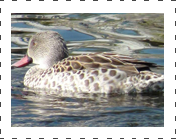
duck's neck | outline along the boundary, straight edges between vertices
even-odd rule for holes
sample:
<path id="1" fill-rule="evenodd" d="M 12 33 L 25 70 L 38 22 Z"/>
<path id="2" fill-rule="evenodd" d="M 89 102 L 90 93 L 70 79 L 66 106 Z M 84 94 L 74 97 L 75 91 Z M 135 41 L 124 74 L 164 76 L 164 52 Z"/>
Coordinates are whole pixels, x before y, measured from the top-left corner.
<path id="1" fill-rule="evenodd" d="M 64 57 L 61 59 L 60 57 L 58 61 L 57 59 L 51 61 L 51 60 L 48 59 L 47 61 L 41 61 L 39 65 L 38 64 L 38 68 L 43 69 L 41 70 L 45 70 L 52 67 L 53 65 L 58 63 L 58 62 L 63 60 L 64 59 L 68 57 L 69 56 Z"/>

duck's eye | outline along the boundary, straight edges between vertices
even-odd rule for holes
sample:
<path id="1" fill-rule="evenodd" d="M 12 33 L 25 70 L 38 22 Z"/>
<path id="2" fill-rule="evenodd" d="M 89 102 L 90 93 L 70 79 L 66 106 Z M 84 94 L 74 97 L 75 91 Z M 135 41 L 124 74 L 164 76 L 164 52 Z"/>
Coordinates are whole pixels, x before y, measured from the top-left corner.
<path id="1" fill-rule="evenodd" d="M 36 46 L 36 43 L 33 39 L 31 42 L 31 46 Z"/>

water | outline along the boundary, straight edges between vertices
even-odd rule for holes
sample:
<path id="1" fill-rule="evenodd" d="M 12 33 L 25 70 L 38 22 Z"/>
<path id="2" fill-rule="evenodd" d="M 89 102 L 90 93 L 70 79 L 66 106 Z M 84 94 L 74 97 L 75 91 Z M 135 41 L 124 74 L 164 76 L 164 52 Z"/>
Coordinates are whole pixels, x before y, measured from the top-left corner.
<path id="1" fill-rule="evenodd" d="M 42 91 L 34 92 L 28 89 L 23 86 L 23 78 L 26 72 L 33 64 L 23 68 L 13 69 L 11 82 L 12 82 L 11 97 L 11 126 L 33 126 L 43 127 L 53 126 L 57 127 L 76 126 L 104 127 L 108 126 L 113 127 L 149 127 L 157 126 L 164 127 L 164 94 L 155 94 L 145 95 L 147 94 L 122 95 L 88 94 L 83 93 L 81 94 L 68 93 L 64 94 L 51 91 Z M 149 29 L 145 33 L 145 26 L 141 26 L 134 21 L 136 16 L 138 20 L 146 17 L 145 15 L 135 15 L 135 16 L 127 14 L 38 14 L 12 14 L 12 52 L 11 57 L 13 63 L 22 57 L 26 53 L 26 49 L 30 36 L 37 32 L 44 30 L 53 30 L 59 32 L 63 37 L 66 40 L 70 55 L 74 55 L 93 52 L 111 52 L 129 55 L 139 59 L 155 63 L 164 67 L 164 48 L 159 46 L 152 46 L 151 43 L 143 41 L 151 35 Z M 164 68 L 162 67 L 151 69 L 158 73 L 164 74 Z M 117 26 L 124 29 L 119 32 L 123 35 L 119 37 L 119 33 Z M 152 41 L 158 36 L 153 36 Z M 138 33 L 134 31 L 138 29 Z M 161 30 L 156 28 L 156 31 Z M 163 44 L 161 43 L 153 43 L 156 44 Z M 150 16 L 148 13 L 147 17 Z"/>
<path id="2" fill-rule="evenodd" d="M 127 35 L 140 36 L 140 34 L 136 31 L 135 30 L 123 29 L 120 28 L 116 30 L 118 34 L 119 33 L 122 34 Z"/>
<path id="3" fill-rule="evenodd" d="M 96 38 L 90 35 L 85 34 L 78 31 L 72 30 L 53 30 L 56 31 L 66 40 L 64 41 L 78 41 L 89 40 L 93 40 Z"/>

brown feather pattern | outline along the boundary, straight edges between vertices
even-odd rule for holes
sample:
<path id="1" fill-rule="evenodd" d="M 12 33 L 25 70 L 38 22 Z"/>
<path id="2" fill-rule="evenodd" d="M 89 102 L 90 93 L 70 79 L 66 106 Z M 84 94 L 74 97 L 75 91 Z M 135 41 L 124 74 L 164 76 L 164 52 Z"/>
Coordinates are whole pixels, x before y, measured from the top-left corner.
<path id="1" fill-rule="evenodd" d="M 74 69 L 78 70 L 87 69 L 94 69 L 99 68 L 110 69 L 108 68 L 114 69 L 118 69 L 126 72 L 128 77 L 134 74 L 138 74 L 140 70 L 141 71 L 146 70 L 151 70 L 148 68 L 156 66 L 155 64 L 143 61 L 137 60 L 128 56 L 120 55 L 112 53 L 108 53 L 104 52 L 105 53 L 95 53 L 85 54 L 77 56 L 69 56 L 69 57 L 64 59 L 53 66 L 55 68 L 60 69 L 60 72 L 73 70 Z"/>

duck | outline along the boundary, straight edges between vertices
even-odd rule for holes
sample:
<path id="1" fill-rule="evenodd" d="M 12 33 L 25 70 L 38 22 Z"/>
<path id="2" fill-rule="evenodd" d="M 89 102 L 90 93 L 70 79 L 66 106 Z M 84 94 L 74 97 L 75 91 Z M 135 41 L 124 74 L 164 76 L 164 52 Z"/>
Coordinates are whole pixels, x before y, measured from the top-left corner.
<path id="1" fill-rule="evenodd" d="M 107 52 L 100 52 L 84 54 L 73 56 L 69 56 L 67 47 L 65 42 L 61 35 L 57 32 L 53 31 L 46 31 L 37 33 L 30 38 L 28 45 L 27 54 L 20 60 L 10 66 L 16 68 L 20 68 L 26 66 L 31 63 L 35 64 L 26 73 L 24 77 L 24 84 L 26 87 L 34 89 L 55 90 L 59 92 L 90 93 L 118 93 L 122 94 L 133 93 L 145 93 L 162 92 L 164 88 L 164 75 L 152 72 L 149 68 L 158 66 L 156 64 L 138 60 L 126 55 L 120 55 L 115 53 Z"/>

